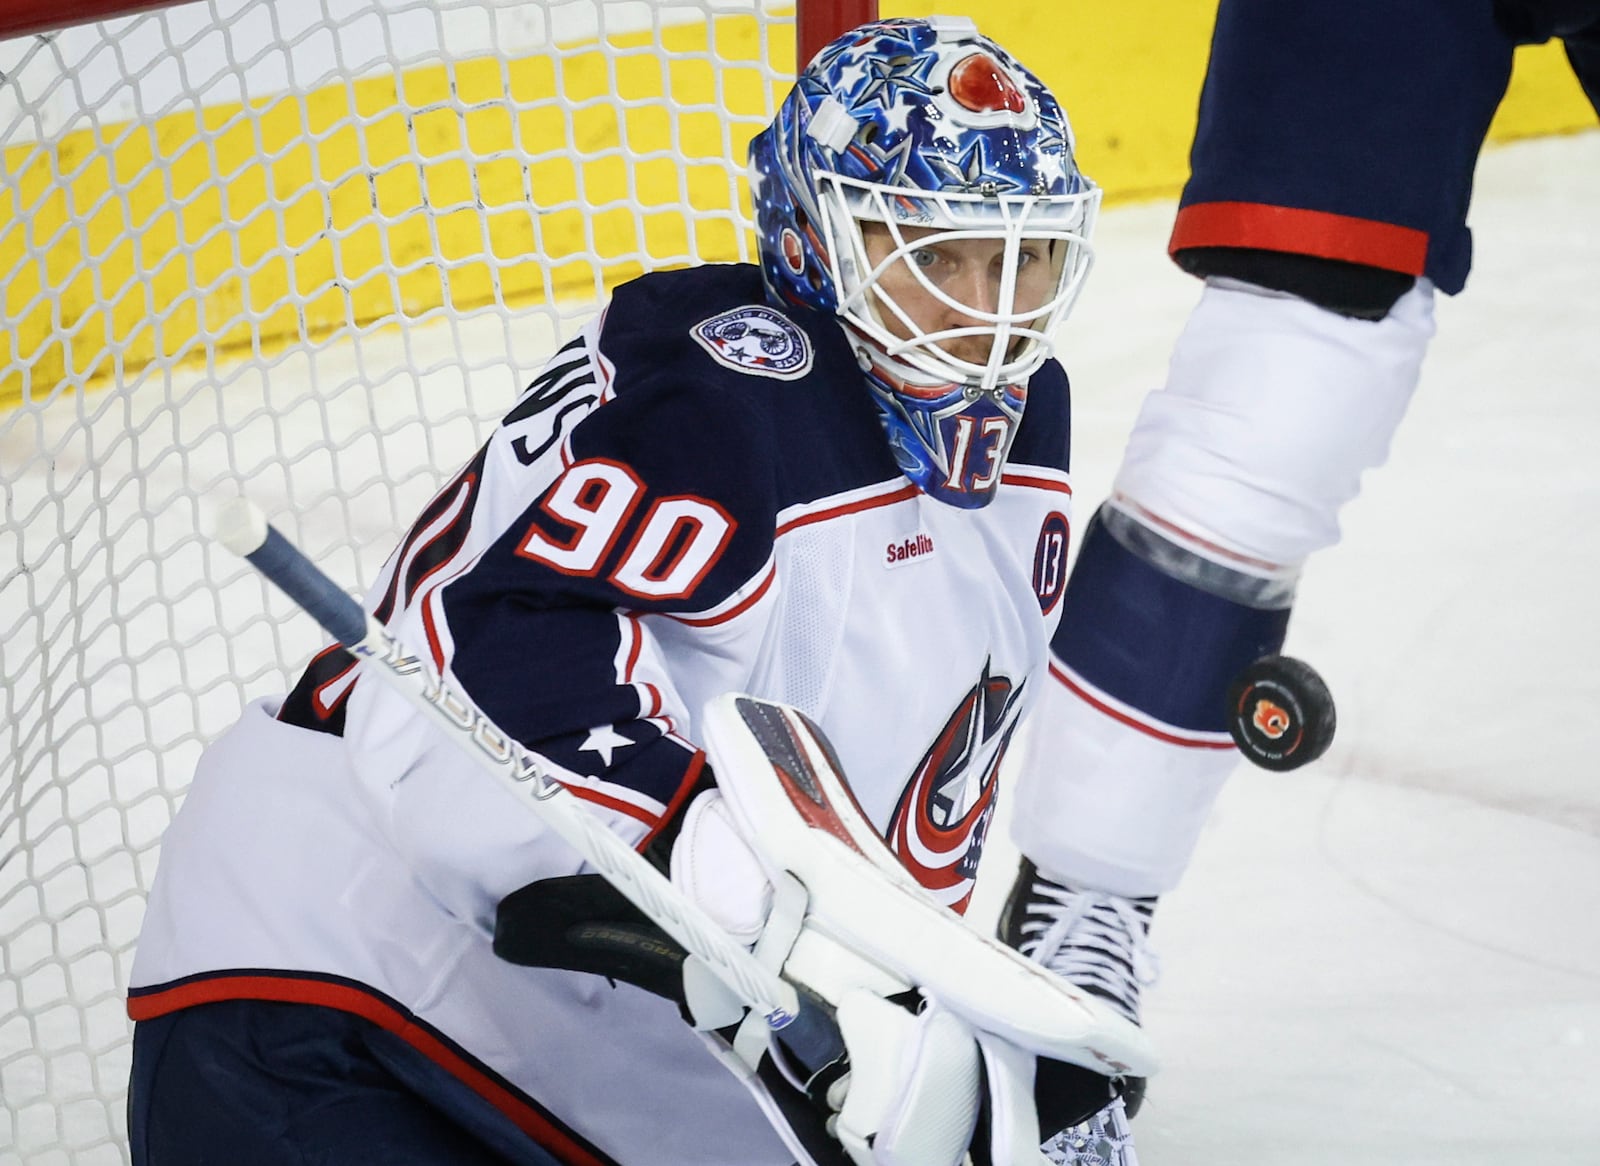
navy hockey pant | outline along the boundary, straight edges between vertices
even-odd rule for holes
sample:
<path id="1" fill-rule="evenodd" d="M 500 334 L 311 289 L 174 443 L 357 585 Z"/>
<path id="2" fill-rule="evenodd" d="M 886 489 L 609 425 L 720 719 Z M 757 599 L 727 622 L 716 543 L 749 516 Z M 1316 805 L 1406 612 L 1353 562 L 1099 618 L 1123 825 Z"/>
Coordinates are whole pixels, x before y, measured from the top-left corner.
<path id="1" fill-rule="evenodd" d="M 317 1006 L 239 1000 L 200 1005 L 136 1024 L 129 1101 L 130 1141 L 134 1166 L 553 1166 L 560 1164 L 469 1088 L 399 1038 L 357 1016 Z"/>

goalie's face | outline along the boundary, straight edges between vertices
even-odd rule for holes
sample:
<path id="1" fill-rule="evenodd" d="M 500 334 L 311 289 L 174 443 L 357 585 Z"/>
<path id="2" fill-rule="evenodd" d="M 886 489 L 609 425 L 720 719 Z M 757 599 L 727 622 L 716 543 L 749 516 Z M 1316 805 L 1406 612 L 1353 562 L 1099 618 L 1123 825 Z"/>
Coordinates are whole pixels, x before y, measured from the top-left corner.
<path id="1" fill-rule="evenodd" d="M 1021 239 L 1012 244 L 999 238 L 911 226 L 894 229 L 883 223 L 863 223 L 862 236 L 869 269 L 877 275 L 869 282 L 873 313 L 893 338 L 921 346 L 933 345 L 948 357 L 979 370 L 1012 363 L 1030 338 L 997 328 L 1000 319 L 1031 320 L 1041 315 L 1061 288 L 1065 247 L 1045 238 Z"/>
<path id="2" fill-rule="evenodd" d="M 848 233 L 854 260 L 845 266 L 844 282 L 853 289 L 840 315 L 854 337 L 870 386 L 885 412 L 890 445 L 907 476 L 936 499 L 964 508 L 984 506 L 992 497 L 1025 407 L 1027 381 L 1051 352 L 1050 331 L 1065 313 L 1089 259 L 1081 236 L 1053 223 L 1039 231 L 1026 231 L 1024 213 L 1006 221 L 934 226 L 855 218 Z"/>

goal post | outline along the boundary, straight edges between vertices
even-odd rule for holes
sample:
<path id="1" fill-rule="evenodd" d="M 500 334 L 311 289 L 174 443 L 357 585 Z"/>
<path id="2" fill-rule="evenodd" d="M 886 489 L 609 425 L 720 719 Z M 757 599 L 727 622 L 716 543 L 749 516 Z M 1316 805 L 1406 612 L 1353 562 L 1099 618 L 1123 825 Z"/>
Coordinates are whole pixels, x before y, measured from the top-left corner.
<path id="1" fill-rule="evenodd" d="M 122 1163 L 129 1027 L 123 997 L 161 834 L 182 799 L 200 750 L 252 700 L 282 691 L 324 640 L 312 621 L 203 539 L 205 497 L 247 491 L 287 533 L 351 587 L 370 581 L 399 532 L 479 443 L 551 352 L 618 282 L 646 270 L 754 257 L 743 171 L 746 143 L 772 117 L 797 65 L 838 32 L 875 15 L 873 0 L 438 0 L 13 0 L 0 7 L 0 856 L 0 1166 Z"/>

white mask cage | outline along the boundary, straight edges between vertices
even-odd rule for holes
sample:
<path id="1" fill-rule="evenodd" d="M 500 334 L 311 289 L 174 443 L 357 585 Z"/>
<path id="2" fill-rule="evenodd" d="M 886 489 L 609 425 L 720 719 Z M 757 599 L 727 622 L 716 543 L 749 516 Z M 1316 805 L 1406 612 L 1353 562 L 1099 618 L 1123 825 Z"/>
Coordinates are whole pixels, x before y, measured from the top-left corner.
<path id="1" fill-rule="evenodd" d="M 914 192 L 825 172 L 816 175 L 824 232 L 830 243 L 830 263 L 839 298 L 837 314 L 869 341 L 905 380 L 932 385 L 965 384 L 983 391 L 1026 381 L 1053 352 L 1053 333 L 1070 309 L 1093 262 L 1089 239 L 1102 193 L 1097 186 L 1066 196 Z M 993 310 L 960 302 L 928 278 L 912 258 L 919 249 L 971 238 L 1001 243 L 1002 265 Z M 883 275 L 900 263 L 913 274 L 928 296 L 972 322 L 927 332 L 881 285 Z M 1050 290 L 1036 306 L 1017 307 L 1018 276 L 1023 244 L 1034 241 L 1049 242 L 1055 271 Z M 894 249 L 875 263 L 870 259 L 862 222 L 882 223 L 890 234 Z M 970 335 L 990 338 L 987 359 L 980 363 L 954 355 L 943 345 Z M 940 233 L 907 238 L 906 227 L 930 228 Z M 897 335 L 883 313 L 891 314 L 908 336 Z"/>

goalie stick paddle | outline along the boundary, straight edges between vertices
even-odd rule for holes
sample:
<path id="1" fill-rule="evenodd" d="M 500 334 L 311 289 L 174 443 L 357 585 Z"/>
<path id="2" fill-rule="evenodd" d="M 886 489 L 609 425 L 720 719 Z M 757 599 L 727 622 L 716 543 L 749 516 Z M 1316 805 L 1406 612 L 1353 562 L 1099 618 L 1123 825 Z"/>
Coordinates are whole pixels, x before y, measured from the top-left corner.
<path id="1" fill-rule="evenodd" d="M 268 522 L 262 512 L 243 497 L 222 505 L 213 536 L 232 552 L 244 558 L 354 654 L 368 663 L 367 673 L 388 684 L 449 735 L 460 748 L 541 819 L 659 927 L 700 960 L 735 996 L 761 1014 L 793 1055 L 814 1072 L 841 1057 L 844 1046 L 835 1022 L 819 999 L 808 999 L 725 932 L 635 849 L 603 825 L 542 763 L 402 644 Z"/>

